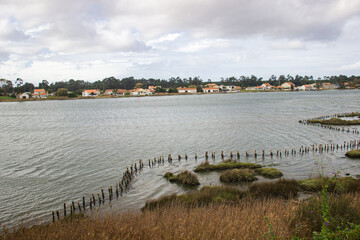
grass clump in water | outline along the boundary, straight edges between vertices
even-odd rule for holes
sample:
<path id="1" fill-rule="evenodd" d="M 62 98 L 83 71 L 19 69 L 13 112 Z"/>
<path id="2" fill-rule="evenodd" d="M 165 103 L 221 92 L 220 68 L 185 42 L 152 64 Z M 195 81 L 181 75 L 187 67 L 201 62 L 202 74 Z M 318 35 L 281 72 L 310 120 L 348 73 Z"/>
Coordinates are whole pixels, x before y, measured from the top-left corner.
<path id="1" fill-rule="evenodd" d="M 351 150 L 353 151 L 349 151 L 345 153 L 345 157 L 346 156 L 350 158 L 360 158 L 360 150 Z"/>
<path id="2" fill-rule="evenodd" d="M 235 188 L 231 187 L 217 186 L 205 186 L 199 190 L 190 192 L 182 195 L 177 195 L 175 194 L 164 196 L 158 199 L 147 201 L 145 205 L 141 210 L 153 210 L 158 208 L 169 207 L 177 205 L 189 207 L 195 207 L 206 206 L 212 204 L 221 204 L 232 203 L 236 202 L 243 197 L 243 193 L 239 190 Z"/>
<path id="3" fill-rule="evenodd" d="M 255 169 L 255 172 L 260 175 L 266 178 L 274 179 L 275 178 L 279 178 L 283 176 L 283 173 L 279 170 L 275 168 L 271 168 L 268 167 L 264 168 Z"/>
<path id="4" fill-rule="evenodd" d="M 360 125 L 360 120 L 345 120 L 338 118 L 333 118 L 329 119 L 320 119 L 308 120 L 309 123 L 317 123 L 325 125 Z"/>
<path id="5" fill-rule="evenodd" d="M 224 172 L 220 175 L 220 181 L 226 183 L 232 183 L 249 182 L 258 180 L 256 176 L 255 178 L 255 171 L 251 169 L 234 169 L 232 170 L 228 170 Z"/>
<path id="6" fill-rule="evenodd" d="M 171 182 L 175 182 L 182 185 L 191 187 L 200 185 L 200 183 L 196 175 L 192 173 L 189 171 L 184 171 L 176 175 L 170 172 L 165 173 L 164 178 L 166 178 Z"/>
<path id="7" fill-rule="evenodd" d="M 250 196 L 257 198 L 282 198 L 287 199 L 295 197 L 298 193 L 300 189 L 299 184 L 296 180 L 280 179 L 274 182 L 268 182 L 254 183 L 249 187 L 248 192 Z"/>
<path id="8" fill-rule="evenodd" d="M 245 162 L 226 161 L 215 165 L 214 164 L 210 164 L 207 162 L 202 163 L 196 167 L 194 171 L 196 172 L 213 171 L 225 170 L 234 169 L 243 169 L 247 168 L 248 169 L 252 169 L 261 168 L 262 166 L 258 164 Z"/>

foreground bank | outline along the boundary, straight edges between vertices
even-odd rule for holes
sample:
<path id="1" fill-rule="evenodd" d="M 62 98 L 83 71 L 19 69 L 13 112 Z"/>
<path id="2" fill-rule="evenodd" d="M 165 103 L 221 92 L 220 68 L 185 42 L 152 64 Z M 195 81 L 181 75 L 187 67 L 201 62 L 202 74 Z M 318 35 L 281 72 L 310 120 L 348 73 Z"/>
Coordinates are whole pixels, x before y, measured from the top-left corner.
<path id="1" fill-rule="evenodd" d="M 360 235 L 360 180 L 349 178 L 337 178 L 336 174 L 331 178 L 321 178 L 310 180 L 322 184 L 315 189 L 311 189 L 313 193 L 310 198 L 299 198 L 298 190 L 301 190 L 301 185 L 307 186 L 309 183 L 283 179 L 273 182 L 255 184 L 245 192 L 233 187 L 205 187 L 197 191 L 193 191 L 183 195 L 169 195 L 156 200 L 150 201 L 144 206 L 142 213 L 115 214 L 92 217 L 81 214 L 72 215 L 60 221 L 43 226 L 35 226 L 31 228 L 21 228 L 5 232 L 1 235 L 0 239 L 357 239 Z"/>

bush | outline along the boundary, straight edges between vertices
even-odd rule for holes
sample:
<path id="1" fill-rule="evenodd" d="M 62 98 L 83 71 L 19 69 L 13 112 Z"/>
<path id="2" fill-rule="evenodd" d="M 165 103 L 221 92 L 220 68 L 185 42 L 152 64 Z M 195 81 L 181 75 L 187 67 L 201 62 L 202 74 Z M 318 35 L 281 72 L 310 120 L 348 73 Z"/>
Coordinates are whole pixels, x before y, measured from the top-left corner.
<path id="1" fill-rule="evenodd" d="M 220 181 L 226 183 L 230 183 L 249 182 L 259 180 L 255 177 L 255 173 L 254 170 L 248 169 L 234 169 L 232 170 L 228 170 L 224 172 L 220 175 Z"/>
<path id="2" fill-rule="evenodd" d="M 171 182 L 175 182 L 179 184 L 181 184 L 185 186 L 196 186 L 200 185 L 200 183 L 196 175 L 195 175 L 188 171 L 183 171 L 175 176 L 170 172 L 165 173 L 164 178 L 166 178 Z"/>
<path id="3" fill-rule="evenodd" d="M 58 90 L 57 88 L 56 95 L 57 96 L 68 96 L 68 89 L 64 88 L 59 88 Z"/>
<path id="4" fill-rule="evenodd" d="M 76 92 L 72 92 L 68 94 L 69 99 L 70 98 L 74 98 L 78 96 Z"/>
<path id="5" fill-rule="evenodd" d="M 252 197 L 259 198 L 269 198 L 278 197 L 286 199 L 292 198 L 296 196 L 300 190 L 299 183 L 295 180 L 279 179 L 278 181 L 272 182 L 268 182 L 254 183 L 249 187 L 248 192 Z"/>
<path id="6" fill-rule="evenodd" d="M 333 194 L 328 196 L 327 202 L 329 211 L 328 216 L 328 227 L 331 232 L 336 232 L 342 229 L 350 227 L 350 223 L 360 224 L 360 204 L 351 197 L 349 196 L 342 196 Z M 322 203 L 322 199 L 320 197 L 316 197 L 301 203 L 298 208 L 296 212 L 296 222 L 300 222 L 303 226 L 304 225 L 312 231 L 310 232 L 320 231 L 323 223 Z"/>

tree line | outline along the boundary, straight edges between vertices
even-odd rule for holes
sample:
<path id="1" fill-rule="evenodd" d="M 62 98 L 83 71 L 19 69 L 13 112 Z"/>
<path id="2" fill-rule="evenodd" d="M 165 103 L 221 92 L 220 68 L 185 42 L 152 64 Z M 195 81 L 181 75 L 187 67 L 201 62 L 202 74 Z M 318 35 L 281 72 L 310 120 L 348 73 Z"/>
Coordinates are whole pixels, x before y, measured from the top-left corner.
<path id="1" fill-rule="evenodd" d="M 184 87 L 195 86 L 200 90 L 202 86 L 211 83 L 239 86 L 243 88 L 254 86 L 258 86 L 264 83 L 268 83 L 274 86 L 280 85 L 286 82 L 292 82 L 297 86 L 324 81 L 340 85 L 340 88 L 345 88 L 344 83 L 347 82 L 355 86 L 359 84 L 360 76 L 349 76 L 344 75 L 325 77 L 316 79 L 312 76 L 301 76 L 299 75 L 293 76 L 289 75 L 281 75 L 277 76 L 273 75 L 268 79 L 259 78 L 253 75 L 249 76 L 246 76 L 222 78 L 218 81 L 213 82 L 209 79 L 205 81 L 199 77 L 179 78 L 181 77 L 172 77 L 166 80 L 162 79 L 146 78 L 136 79 L 133 77 L 128 77 L 120 79 L 113 77 L 109 77 L 93 82 L 82 80 L 77 80 L 71 79 L 67 81 L 59 81 L 50 84 L 47 80 L 42 80 L 36 87 L 33 83 L 24 82 L 21 78 L 17 78 L 14 82 L 4 79 L 0 79 L 7 82 L 0 89 L 0 95 L 9 95 L 24 92 L 32 92 L 36 88 L 44 89 L 51 93 L 63 88 L 75 93 L 80 94 L 85 89 L 99 89 L 102 91 L 108 89 L 125 89 L 130 90 L 135 88 L 137 84 L 142 86 L 142 88 L 147 88 L 150 86 L 158 86 L 162 89 L 175 89 L 179 87 Z"/>

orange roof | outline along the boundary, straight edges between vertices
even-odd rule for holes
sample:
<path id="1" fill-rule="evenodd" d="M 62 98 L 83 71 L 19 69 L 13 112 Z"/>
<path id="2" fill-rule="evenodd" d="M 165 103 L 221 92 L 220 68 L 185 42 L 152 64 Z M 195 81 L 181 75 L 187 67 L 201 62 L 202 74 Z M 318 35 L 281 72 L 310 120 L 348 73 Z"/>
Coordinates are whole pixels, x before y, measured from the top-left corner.
<path id="1" fill-rule="evenodd" d="M 268 83 L 264 83 L 265 86 L 272 86 Z"/>
<path id="2" fill-rule="evenodd" d="M 107 92 L 109 91 L 112 92 L 115 90 L 113 89 L 108 89 L 104 91 Z"/>
<path id="3" fill-rule="evenodd" d="M 294 83 L 290 82 L 285 82 L 291 85 L 296 85 Z"/>
<path id="4" fill-rule="evenodd" d="M 36 93 L 39 92 L 37 93 L 44 92 L 45 92 L 45 89 L 34 89 L 34 93 Z"/>
<path id="5" fill-rule="evenodd" d="M 126 89 L 118 89 L 117 92 L 119 93 L 123 93 L 127 91 Z"/>
<path id="6" fill-rule="evenodd" d="M 276 88 L 283 88 L 281 86 L 277 86 Z"/>
<path id="7" fill-rule="evenodd" d="M 257 86 L 256 88 L 263 88 L 261 86 Z"/>
<path id="8" fill-rule="evenodd" d="M 97 93 L 98 90 L 86 90 L 83 92 L 92 93 Z"/>
<path id="9" fill-rule="evenodd" d="M 211 87 L 206 87 L 201 89 L 212 90 L 218 90 L 219 88 L 220 87 L 215 87 L 209 86 Z"/>

